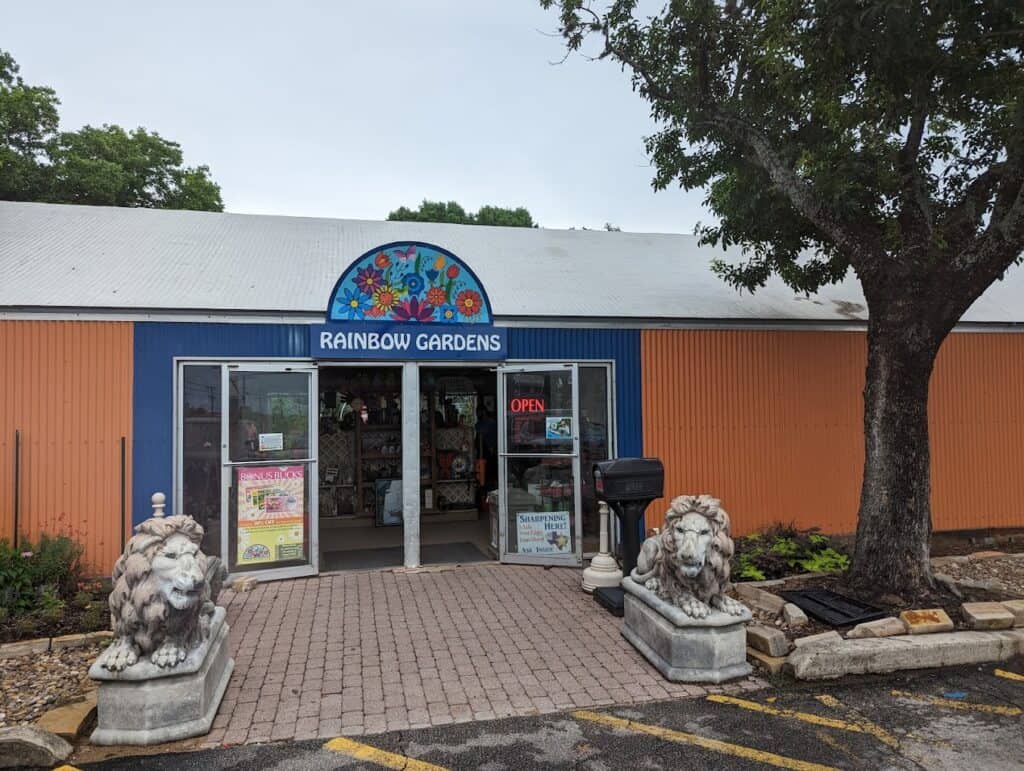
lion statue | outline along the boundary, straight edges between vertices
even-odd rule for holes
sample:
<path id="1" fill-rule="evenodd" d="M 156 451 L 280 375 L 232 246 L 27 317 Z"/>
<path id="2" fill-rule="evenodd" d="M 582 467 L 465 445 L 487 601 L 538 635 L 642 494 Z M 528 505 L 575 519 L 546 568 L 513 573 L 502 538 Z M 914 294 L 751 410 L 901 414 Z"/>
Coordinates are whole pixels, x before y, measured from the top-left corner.
<path id="1" fill-rule="evenodd" d="M 101 667 L 116 672 L 131 666 L 146 656 L 159 668 L 172 668 L 184 661 L 190 651 L 208 637 L 217 596 L 227 572 L 219 558 L 206 556 L 199 549 L 205 530 L 192 518 L 183 514 L 165 517 L 153 517 L 138 525 L 114 567 L 113 576 L 114 587 L 109 600 L 114 641 L 97 659 Z"/>
<path id="2" fill-rule="evenodd" d="M 660 532 L 644 541 L 631 579 L 677 607 L 692 618 L 703 619 L 714 609 L 737 617 L 747 612 L 742 604 L 724 594 L 730 575 L 730 559 L 734 551 L 728 514 L 720 507 L 720 501 L 708 495 L 676 497 L 665 515 L 664 525 Z"/>

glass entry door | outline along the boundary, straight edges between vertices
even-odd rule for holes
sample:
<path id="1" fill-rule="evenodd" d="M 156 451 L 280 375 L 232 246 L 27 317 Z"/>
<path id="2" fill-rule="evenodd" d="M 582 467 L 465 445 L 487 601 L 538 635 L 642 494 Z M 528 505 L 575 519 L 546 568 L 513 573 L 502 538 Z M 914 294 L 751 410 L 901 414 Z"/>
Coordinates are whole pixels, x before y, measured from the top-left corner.
<path id="1" fill-rule="evenodd" d="M 576 364 L 548 365 L 499 366 L 499 401 L 501 405 L 501 424 L 499 434 L 500 557 L 503 562 L 553 565 L 582 565 L 582 545 L 580 474 L 580 444 L 578 398 L 578 369 Z"/>
<path id="2" fill-rule="evenodd" d="M 317 491 L 316 367 L 275 364 L 228 364 L 222 370 L 222 392 L 225 396 L 225 408 L 222 412 L 222 511 L 226 512 L 228 525 L 222 532 L 222 551 L 232 574 L 257 573 L 264 578 L 280 578 L 314 574 L 318 568 Z"/>

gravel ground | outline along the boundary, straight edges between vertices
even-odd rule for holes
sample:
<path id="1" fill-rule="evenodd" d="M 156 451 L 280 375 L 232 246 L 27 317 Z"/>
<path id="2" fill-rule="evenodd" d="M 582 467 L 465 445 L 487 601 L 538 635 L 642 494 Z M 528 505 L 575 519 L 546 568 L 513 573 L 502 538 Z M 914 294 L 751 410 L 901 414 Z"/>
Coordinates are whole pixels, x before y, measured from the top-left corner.
<path id="1" fill-rule="evenodd" d="M 67 649 L 54 652 L 0 659 L 0 727 L 31 723 L 48 710 L 77 700 L 94 687 L 94 683 L 88 678 L 87 670 L 105 643 L 86 647 Z"/>
<path id="2" fill-rule="evenodd" d="M 936 570 L 958 579 L 968 579 L 985 581 L 996 580 L 1003 584 L 1009 594 L 1024 598 L 1024 559 L 1018 558 L 993 558 L 972 561 L 964 564 L 955 563 L 942 566 Z"/>

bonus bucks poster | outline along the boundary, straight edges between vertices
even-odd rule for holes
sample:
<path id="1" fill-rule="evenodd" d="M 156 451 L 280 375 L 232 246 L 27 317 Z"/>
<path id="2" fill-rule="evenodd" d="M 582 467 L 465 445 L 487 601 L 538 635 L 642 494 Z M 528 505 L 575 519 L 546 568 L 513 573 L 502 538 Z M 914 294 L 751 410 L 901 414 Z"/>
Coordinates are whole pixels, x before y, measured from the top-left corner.
<path id="1" fill-rule="evenodd" d="M 305 466 L 281 466 L 272 467 L 242 468 L 238 470 L 237 484 L 238 504 L 238 565 L 243 566 L 263 563 L 306 559 L 305 548 L 305 519 L 304 504 Z"/>

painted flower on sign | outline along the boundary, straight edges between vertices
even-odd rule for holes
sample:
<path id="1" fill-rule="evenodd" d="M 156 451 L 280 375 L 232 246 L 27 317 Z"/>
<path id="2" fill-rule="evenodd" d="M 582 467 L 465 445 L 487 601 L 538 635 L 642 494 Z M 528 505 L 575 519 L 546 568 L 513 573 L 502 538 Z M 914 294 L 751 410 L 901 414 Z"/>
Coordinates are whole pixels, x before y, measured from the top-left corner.
<path id="1" fill-rule="evenodd" d="M 418 295 L 423 290 L 425 283 L 422 277 L 417 274 L 410 274 L 405 279 L 405 286 L 410 295 Z"/>
<path id="2" fill-rule="evenodd" d="M 351 289 L 344 290 L 344 299 L 341 305 L 341 312 L 344 313 L 349 320 L 364 318 L 366 310 L 370 305 L 368 298 L 360 292 L 354 291 Z"/>
<path id="3" fill-rule="evenodd" d="M 381 271 L 371 267 L 366 267 L 359 270 L 355 281 L 356 285 L 364 294 L 372 296 L 377 288 L 383 284 L 383 275 Z"/>
<path id="4" fill-rule="evenodd" d="M 392 318 L 399 321 L 420 322 L 424 322 L 432 320 L 434 312 L 433 306 L 425 303 L 420 303 L 418 298 L 414 297 L 403 302 L 392 311 Z"/>
<path id="5" fill-rule="evenodd" d="M 479 293 L 473 290 L 464 290 L 458 294 L 455 305 L 459 313 L 465 316 L 474 316 L 478 314 L 483 306 L 482 298 Z"/>
<path id="6" fill-rule="evenodd" d="M 385 312 L 391 311 L 399 302 L 398 294 L 394 288 L 388 285 L 383 285 L 375 290 L 373 296 L 373 302 L 375 307 L 379 307 Z"/>
<path id="7" fill-rule="evenodd" d="M 339 281 L 331 299 L 328 314 L 331 321 L 369 320 L 380 321 L 420 321 L 476 323 L 491 323 L 492 319 L 483 289 L 470 269 L 454 256 L 428 245 L 403 242 L 373 250 L 351 265 Z"/>
<path id="8" fill-rule="evenodd" d="M 435 286 L 429 288 L 426 294 L 426 301 L 437 308 L 447 303 L 447 293 L 440 287 Z"/>

